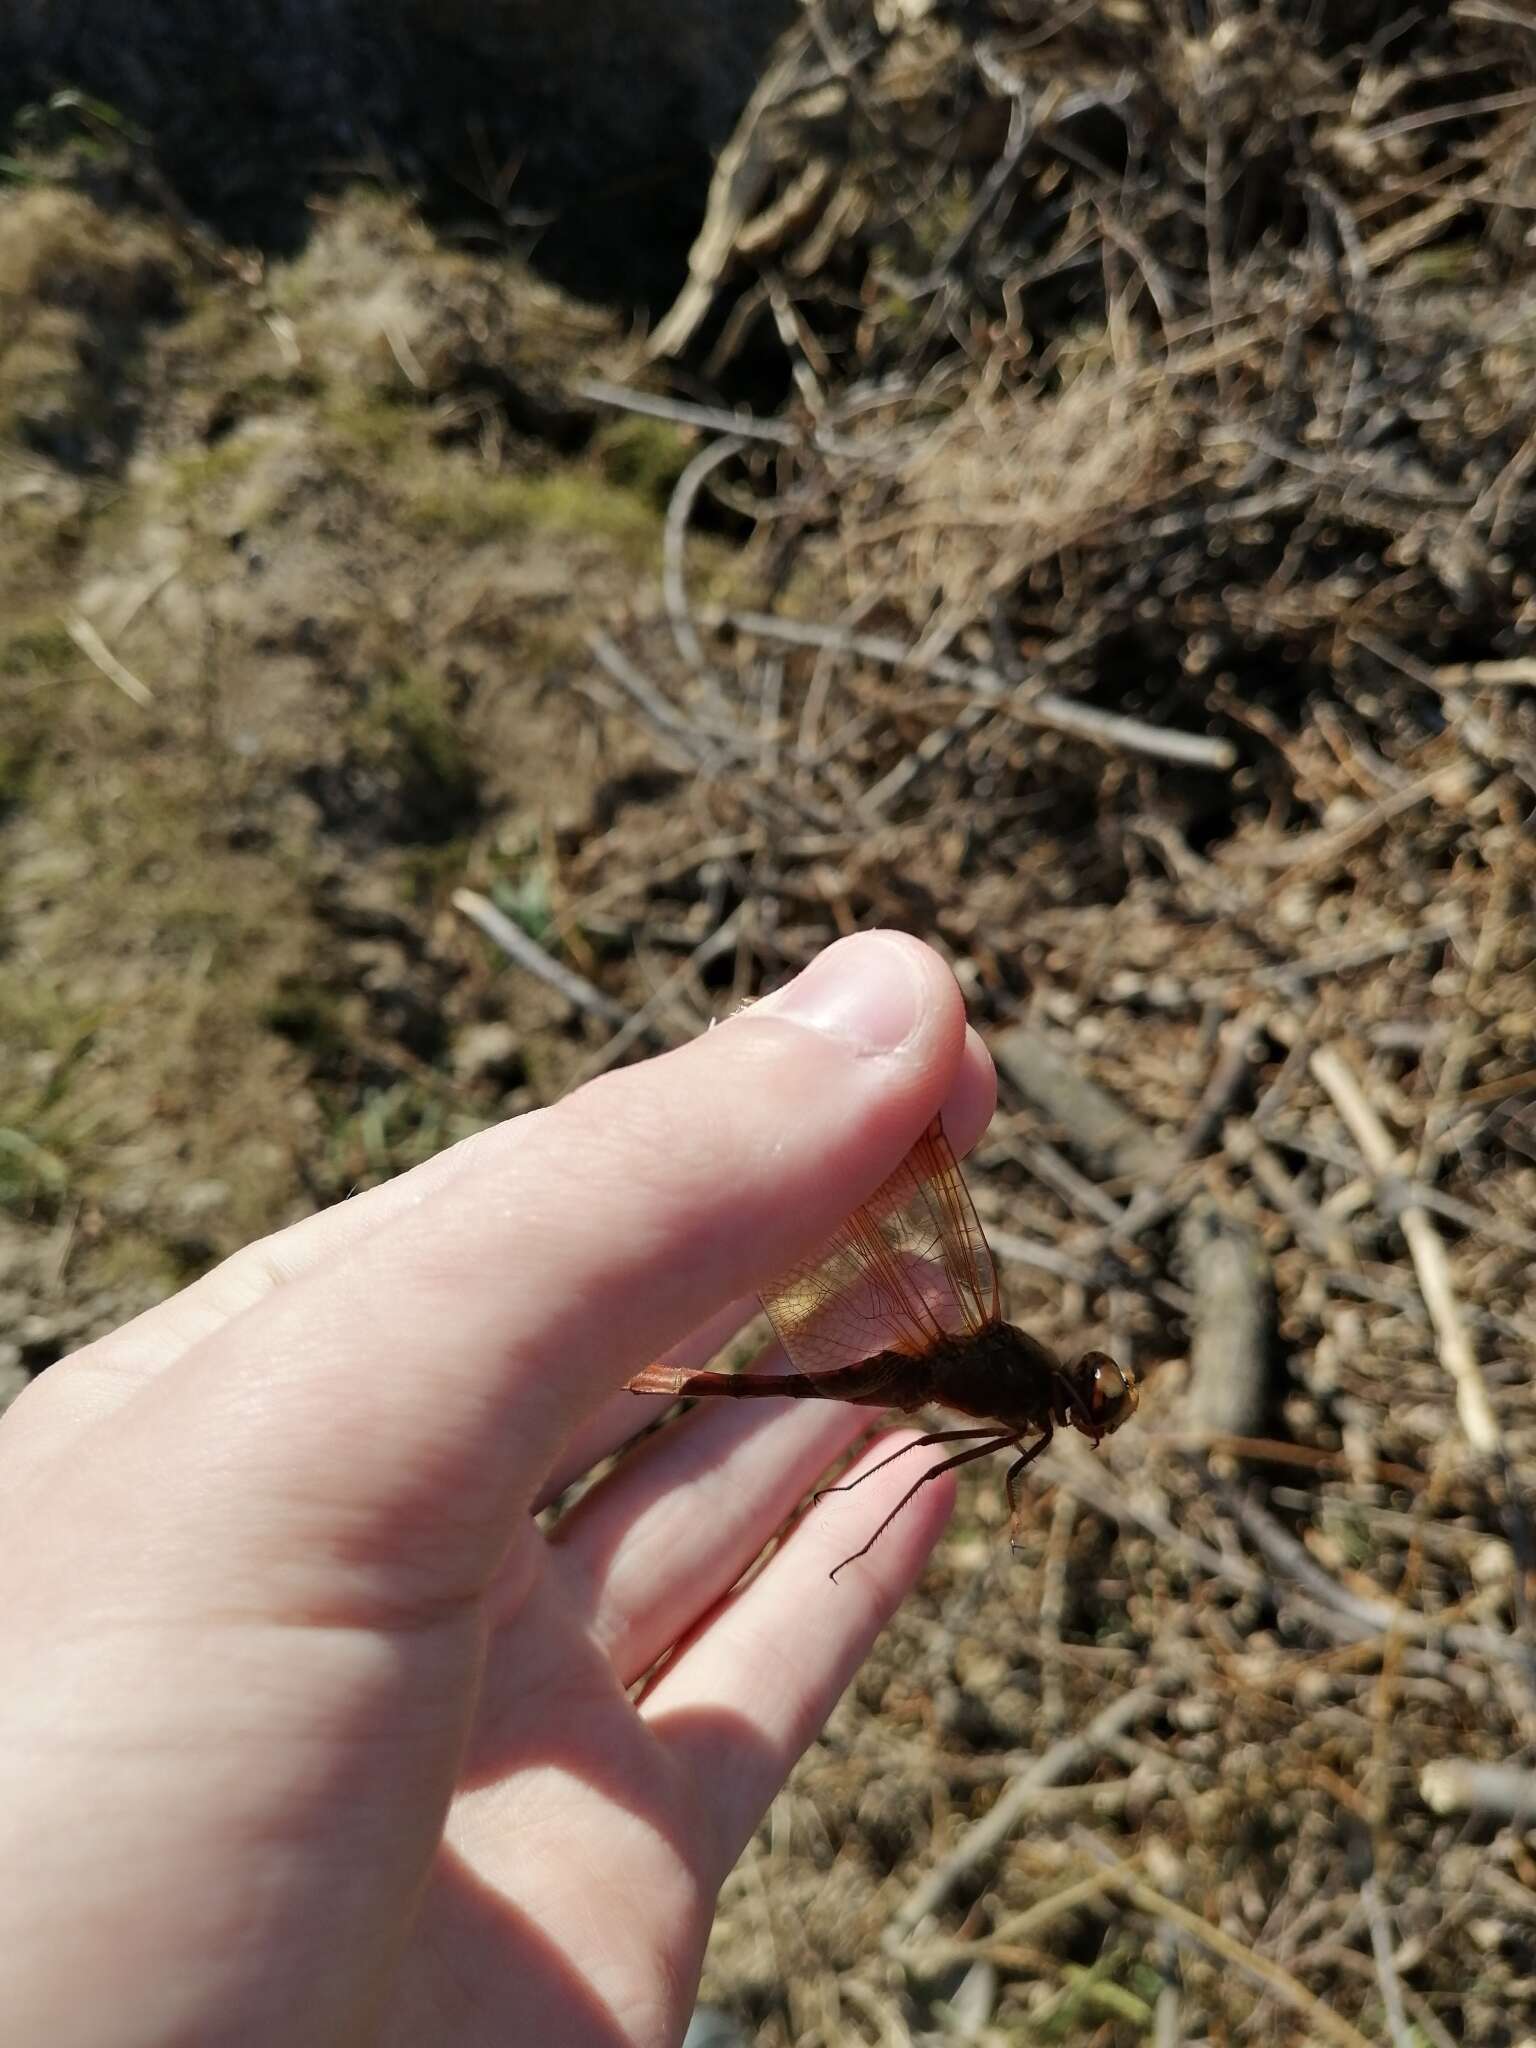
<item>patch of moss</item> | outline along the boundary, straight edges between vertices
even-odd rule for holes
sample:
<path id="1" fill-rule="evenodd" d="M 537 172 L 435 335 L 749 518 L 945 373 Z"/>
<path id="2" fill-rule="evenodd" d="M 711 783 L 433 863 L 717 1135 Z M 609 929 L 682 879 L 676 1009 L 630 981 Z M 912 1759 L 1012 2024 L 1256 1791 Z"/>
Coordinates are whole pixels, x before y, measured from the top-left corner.
<path id="1" fill-rule="evenodd" d="M 0 646 L 0 674 L 19 680 L 57 677 L 70 672 L 78 658 L 78 650 L 61 621 L 43 620 L 11 634 Z"/>
<path id="2" fill-rule="evenodd" d="M 171 457 L 167 466 L 167 495 L 170 502 L 194 502 L 206 494 L 247 474 L 261 453 L 261 444 L 251 436 L 230 434 L 212 444 L 193 448 Z"/>
<path id="3" fill-rule="evenodd" d="M 31 792 L 43 754 L 41 736 L 35 728 L 10 738 L 0 733 L 0 825 L 24 806 Z"/>
<path id="4" fill-rule="evenodd" d="M 698 444 L 683 430 L 669 422 L 638 415 L 624 415 L 603 427 L 592 439 L 592 453 L 608 482 L 641 496 L 659 510 L 664 510 L 675 486 Z"/>
<path id="5" fill-rule="evenodd" d="M 579 471 L 564 471 L 535 476 L 488 475 L 466 467 L 449 472 L 442 469 L 408 483 L 402 501 L 402 513 L 421 532 L 477 544 L 522 533 L 549 532 L 607 540 L 637 563 L 649 561 L 659 545 L 660 523 L 655 508 L 633 491 L 618 487 L 601 476 Z"/>
<path id="6" fill-rule="evenodd" d="M 363 757 L 383 769 L 393 784 L 394 829 L 400 836 L 436 843 L 452 839 L 479 813 L 481 776 L 444 680 L 428 670 L 401 670 L 376 684 L 352 722 L 356 743 Z"/>
<path id="7" fill-rule="evenodd" d="M 339 285 L 353 289 L 374 279 L 384 266 L 401 266 L 413 257 L 422 262 L 430 256 L 433 247 L 410 203 L 400 194 L 361 179 L 346 186 L 344 199 L 330 211 L 297 260 L 271 266 L 266 283 L 272 307 L 293 318 L 324 309 L 336 298 Z"/>
<path id="8" fill-rule="evenodd" d="M 933 196 L 932 203 L 921 208 L 908 223 L 916 253 L 926 259 L 935 261 L 964 229 L 971 217 L 974 204 L 973 177 L 962 171 Z"/>
<path id="9" fill-rule="evenodd" d="M 345 449 L 378 461 L 389 461 L 413 438 L 420 425 L 421 413 L 387 392 L 345 389 L 334 390 L 323 407 L 323 417 L 333 439 Z"/>

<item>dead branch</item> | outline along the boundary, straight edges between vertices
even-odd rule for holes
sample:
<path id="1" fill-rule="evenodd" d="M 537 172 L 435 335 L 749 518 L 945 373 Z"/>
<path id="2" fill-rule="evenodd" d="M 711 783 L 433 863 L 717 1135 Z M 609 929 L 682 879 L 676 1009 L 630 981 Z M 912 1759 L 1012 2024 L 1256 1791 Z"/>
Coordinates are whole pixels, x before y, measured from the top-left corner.
<path id="1" fill-rule="evenodd" d="M 452 894 L 452 905 L 521 966 L 561 994 L 570 1004 L 612 1025 L 627 1026 L 630 1020 L 628 1013 L 579 974 L 553 958 L 533 938 L 480 893 L 461 888 Z"/>
<path id="2" fill-rule="evenodd" d="M 76 615 L 66 620 L 66 632 L 75 644 L 108 680 L 140 708 L 148 708 L 154 701 L 154 693 L 115 656 L 92 625 L 82 616 Z"/>
<path id="3" fill-rule="evenodd" d="M 805 436 L 791 423 L 708 406 L 598 379 L 582 379 L 572 387 L 575 395 L 600 405 L 748 441 L 757 441 L 784 447 L 801 446 Z"/>
<path id="4" fill-rule="evenodd" d="M 1168 1156 L 1168 1146 L 1136 1114 L 1083 1074 L 1076 1059 L 1064 1043 L 1030 1025 L 1018 1025 L 998 1036 L 992 1047 L 998 1066 L 1042 1121 L 1061 1127 L 1069 1142 L 1101 1177 L 1150 1178 L 1158 1176 Z"/>
<path id="5" fill-rule="evenodd" d="M 1259 1437 L 1271 1404 L 1270 1363 L 1272 1352 L 1272 1280 L 1269 1264 L 1255 1231 L 1207 1197 L 1192 1204 L 1185 1214 L 1180 1239 L 1187 1281 L 1194 1300 L 1188 1411 L 1191 1427 L 1236 1437 Z"/>
<path id="6" fill-rule="evenodd" d="M 1492 1457 L 1501 1451 L 1501 1436 L 1453 1286 L 1443 1244 L 1425 1208 L 1410 1200 L 1401 1205 L 1397 1214 L 1438 1340 L 1442 1363 L 1456 1385 L 1458 1415 L 1470 1446 L 1481 1456 Z M 1340 1052 L 1325 1046 L 1311 1054 L 1311 1071 L 1327 1090 L 1352 1133 L 1371 1172 L 1381 1180 L 1394 1175 L 1400 1162 L 1385 1128 Z"/>
<path id="7" fill-rule="evenodd" d="M 1082 1730 L 1055 1743 L 1002 1794 L 983 1820 L 974 1825 L 961 1843 L 910 1894 L 890 1922 L 885 1941 L 886 1949 L 898 1952 L 910 1936 L 946 1899 L 957 1883 L 976 1866 L 994 1856 L 1029 1811 L 1038 1793 L 1094 1760 L 1103 1749 L 1164 1706 L 1163 1694 L 1153 1687 L 1135 1688 L 1096 1714 Z"/>
<path id="8" fill-rule="evenodd" d="M 1482 1815 L 1505 1823 L 1530 1824 L 1536 1821 L 1536 1771 L 1520 1766 L 1483 1763 L 1461 1758 L 1444 1758 L 1425 1765 L 1419 1776 L 1420 1795 L 1433 1812 L 1444 1814 L 1467 1813 Z"/>
<path id="9" fill-rule="evenodd" d="M 737 632 L 843 652 L 900 669 L 911 669 L 970 690 L 1025 724 L 1079 736 L 1107 749 L 1122 749 L 1154 758 L 1221 771 L 1232 769 L 1238 756 L 1231 742 L 1171 730 L 1092 707 L 1030 682 L 1022 686 L 1010 684 L 996 669 L 918 650 L 883 637 L 852 632 L 837 626 L 790 620 L 752 611 L 712 614 L 712 622 L 729 624 Z"/>

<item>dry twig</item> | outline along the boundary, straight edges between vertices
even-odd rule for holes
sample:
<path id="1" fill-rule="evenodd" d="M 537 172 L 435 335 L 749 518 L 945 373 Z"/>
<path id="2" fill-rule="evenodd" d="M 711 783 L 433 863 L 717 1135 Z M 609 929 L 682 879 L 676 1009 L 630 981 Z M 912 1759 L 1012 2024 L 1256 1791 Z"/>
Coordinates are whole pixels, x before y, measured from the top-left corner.
<path id="1" fill-rule="evenodd" d="M 576 1007 L 608 1023 L 627 1027 L 630 1021 L 628 1013 L 579 974 L 554 959 L 533 938 L 480 893 L 461 888 L 453 893 L 452 904 L 518 964 L 538 977 Z"/>
<path id="2" fill-rule="evenodd" d="M 1441 1361 L 1455 1384 L 1458 1414 L 1469 1444 L 1478 1455 L 1493 1458 L 1501 1451 L 1501 1437 L 1453 1287 L 1443 1244 L 1424 1208 L 1410 1199 L 1399 1207 L 1398 1216 L 1439 1343 Z M 1370 1170 L 1381 1181 L 1397 1173 L 1399 1161 L 1385 1128 L 1340 1052 L 1324 1046 L 1311 1054 L 1311 1071 L 1327 1090 L 1355 1138 Z"/>
<path id="3" fill-rule="evenodd" d="M 1001 1795 L 985 1817 L 943 1861 L 920 1882 L 893 1917 L 887 1936 L 887 1947 L 897 1950 L 933 1911 L 938 1910 L 958 1882 L 979 1863 L 993 1856 L 1027 1814 L 1038 1792 L 1094 1759 L 1100 1751 L 1163 1705 L 1162 1693 L 1151 1687 L 1134 1689 L 1103 1709 L 1080 1731 L 1056 1742 Z"/>
<path id="4" fill-rule="evenodd" d="M 912 669 L 974 692 L 988 704 L 1004 709 L 1022 723 L 1078 736 L 1107 749 L 1119 749 L 1221 772 L 1233 768 L 1237 752 L 1230 742 L 1153 726 L 1144 721 L 1102 711 L 1032 683 L 1014 686 L 993 668 L 922 651 L 884 637 L 853 632 L 843 627 L 791 620 L 756 612 L 727 612 L 712 616 L 741 633 L 850 654 L 901 669 Z"/>

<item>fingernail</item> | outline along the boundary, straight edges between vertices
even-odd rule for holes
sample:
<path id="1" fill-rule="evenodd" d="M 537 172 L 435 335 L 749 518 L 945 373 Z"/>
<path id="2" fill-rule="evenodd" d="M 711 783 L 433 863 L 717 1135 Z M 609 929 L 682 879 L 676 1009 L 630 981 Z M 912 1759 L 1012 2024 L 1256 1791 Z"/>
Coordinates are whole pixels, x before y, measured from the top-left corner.
<path id="1" fill-rule="evenodd" d="M 768 1014 L 789 1019 L 849 1043 L 866 1055 L 895 1051 L 911 1037 L 921 1017 L 922 982 L 917 963 L 907 946 L 874 933 L 834 945 L 814 960 L 794 981 L 755 1004 L 749 1014 Z"/>

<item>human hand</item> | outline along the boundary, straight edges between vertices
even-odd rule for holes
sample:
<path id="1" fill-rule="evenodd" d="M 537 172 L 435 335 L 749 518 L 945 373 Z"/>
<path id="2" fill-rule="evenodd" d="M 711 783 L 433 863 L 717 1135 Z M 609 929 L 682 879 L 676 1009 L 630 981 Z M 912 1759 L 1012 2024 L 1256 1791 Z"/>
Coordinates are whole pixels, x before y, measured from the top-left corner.
<path id="1" fill-rule="evenodd" d="M 911 1461 L 810 1513 L 745 1590 L 729 1589 L 869 1414 L 825 1403 L 711 1403 L 647 1440 L 544 1535 L 530 1512 L 652 1417 L 622 1379 L 712 1322 L 715 1344 L 754 1288 L 815 1247 L 884 1179 L 941 1104 L 959 1147 L 973 1142 L 992 1110 L 992 1072 L 941 962 L 918 942 L 883 933 L 841 941 L 791 986 L 686 1047 L 472 1139 L 412 1173 L 246 1250 L 181 1295 L 51 1369 L 0 1422 L 0 1950 L 0 2039 L 69 2048 L 360 2041 L 628 2048 L 676 2042 L 685 2030 L 718 1885 L 935 1542 L 953 1492 L 939 1479 L 834 1589 L 826 1575 L 912 1482 Z M 668 1650 L 675 1653 L 637 1703 L 630 1691 Z"/>

